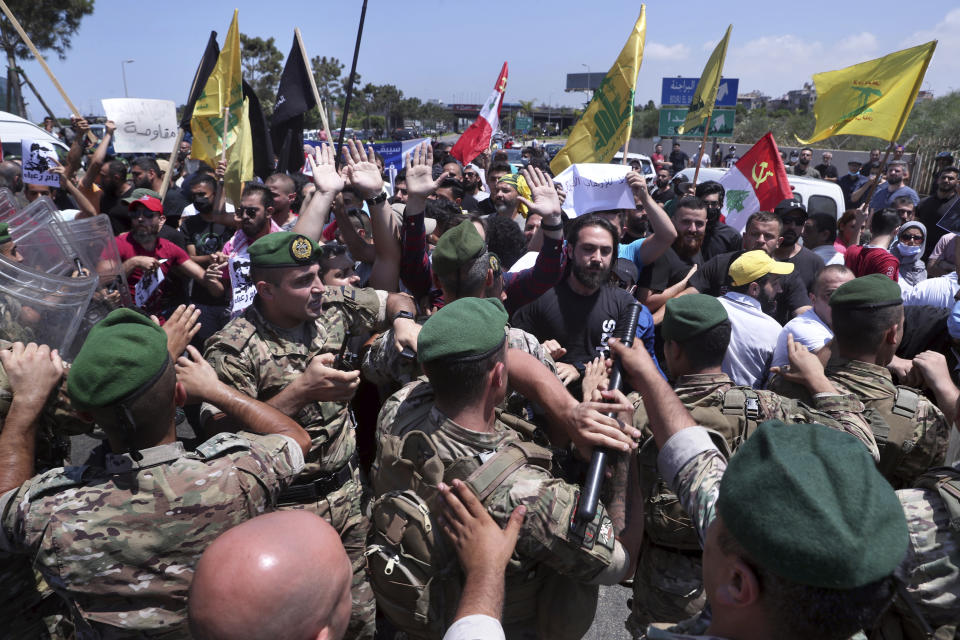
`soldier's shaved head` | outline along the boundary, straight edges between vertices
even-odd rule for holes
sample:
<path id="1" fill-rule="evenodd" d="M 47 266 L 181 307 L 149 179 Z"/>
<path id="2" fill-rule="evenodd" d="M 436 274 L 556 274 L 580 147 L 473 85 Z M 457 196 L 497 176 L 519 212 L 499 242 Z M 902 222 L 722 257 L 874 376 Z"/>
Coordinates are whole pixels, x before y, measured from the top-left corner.
<path id="1" fill-rule="evenodd" d="M 336 640 L 343 636 L 350 618 L 352 569 L 337 532 L 321 518 L 307 511 L 282 511 L 259 516 L 227 531 L 209 546 L 198 562 L 189 597 L 189 617 L 191 633 L 196 640 L 310 640 L 317 638 Z"/>

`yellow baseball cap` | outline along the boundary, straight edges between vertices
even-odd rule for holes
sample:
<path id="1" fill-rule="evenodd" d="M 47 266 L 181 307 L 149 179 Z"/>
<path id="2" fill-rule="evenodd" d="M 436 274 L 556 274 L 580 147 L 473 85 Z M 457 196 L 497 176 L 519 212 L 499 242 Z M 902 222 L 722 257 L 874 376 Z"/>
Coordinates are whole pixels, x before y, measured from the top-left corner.
<path id="1" fill-rule="evenodd" d="M 784 275 L 792 273 L 794 269 L 794 264 L 787 262 L 776 261 L 763 250 L 754 250 L 745 253 L 731 263 L 728 272 L 734 286 L 738 287 L 755 281 L 769 273 Z"/>

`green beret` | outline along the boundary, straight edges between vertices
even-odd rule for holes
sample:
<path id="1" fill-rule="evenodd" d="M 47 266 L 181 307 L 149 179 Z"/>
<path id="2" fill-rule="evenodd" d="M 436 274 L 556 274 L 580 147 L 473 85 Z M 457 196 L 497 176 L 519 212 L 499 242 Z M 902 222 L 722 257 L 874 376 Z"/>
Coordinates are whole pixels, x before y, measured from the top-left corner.
<path id="1" fill-rule="evenodd" d="M 873 309 L 903 304 L 902 293 L 898 284 L 883 274 L 875 273 L 851 280 L 838 287 L 831 296 L 829 301 L 830 307 Z"/>
<path id="2" fill-rule="evenodd" d="M 501 302 L 494 298 L 480 298 L 466 297 L 447 304 L 429 318 L 423 326 L 418 338 L 417 357 L 420 364 L 442 359 L 455 359 L 460 360 L 479 359 L 489 354 L 502 345 L 505 339 L 505 327 L 508 319 L 508 315 Z"/>
<path id="3" fill-rule="evenodd" d="M 0 223 L 0 244 L 4 244 L 12 240 L 11 236 L 9 232 L 9 223 Z"/>
<path id="4" fill-rule="evenodd" d="M 130 309 L 121 308 L 113 311 L 91 329 L 80 351 L 72 364 L 67 384 L 67 393 L 77 409 L 92 409 L 116 405 L 152 384 L 165 369 L 168 361 L 166 332 L 150 319 Z"/>
<path id="5" fill-rule="evenodd" d="M 262 237 L 249 246 L 248 250 L 252 267 L 294 267 L 312 264 L 319 260 L 319 245 L 306 236 L 289 231 L 283 231 L 268 234 Z"/>
<path id="6" fill-rule="evenodd" d="M 853 589 L 891 575 L 906 555 L 909 537 L 904 513 L 896 494 L 878 470 L 872 457 L 860 442 L 848 434 L 817 424 L 786 424 L 776 419 L 762 423 L 730 460 L 720 486 L 717 509 L 726 529 L 760 567 L 792 582 L 820 588 Z"/>
<path id="7" fill-rule="evenodd" d="M 482 254 L 485 249 L 485 243 L 472 221 L 466 220 L 443 234 L 437 243 L 432 258 L 432 268 L 439 277 L 458 272 L 462 266 L 469 263 Z"/>
<path id="8" fill-rule="evenodd" d="M 661 327 L 663 340 L 670 340 L 682 342 L 708 330 L 721 323 L 728 320 L 728 315 L 724 307 L 717 298 L 704 294 L 691 294 L 670 299 L 667 303 Z"/>

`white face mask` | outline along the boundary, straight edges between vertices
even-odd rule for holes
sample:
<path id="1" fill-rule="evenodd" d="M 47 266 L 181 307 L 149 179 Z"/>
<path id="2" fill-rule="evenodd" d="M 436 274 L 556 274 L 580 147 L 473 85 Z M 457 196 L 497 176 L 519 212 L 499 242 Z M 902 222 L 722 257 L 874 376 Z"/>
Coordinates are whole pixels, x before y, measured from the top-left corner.
<path id="1" fill-rule="evenodd" d="M 914 256 L 919 254 L 922 247 L 918 245 L 905 245 L 901 243 L 898 250 L 902 256 Z"/>

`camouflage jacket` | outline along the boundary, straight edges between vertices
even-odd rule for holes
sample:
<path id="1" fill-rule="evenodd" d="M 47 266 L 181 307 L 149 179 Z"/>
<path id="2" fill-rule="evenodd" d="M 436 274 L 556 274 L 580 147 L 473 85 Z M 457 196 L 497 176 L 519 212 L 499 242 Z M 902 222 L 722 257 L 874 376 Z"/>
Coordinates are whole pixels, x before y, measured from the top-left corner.
<path id="1" fill-rule="evenodd" d="M 385 311 L 385 295 L 372 289 L 356 289 L 352 287 L 341 287 L 327 290 L 324 296 L 324 313 L 315 322 L 303 324 L 301 336 L 295 338 L 267 322 L 259 312 L 255 303 L 207 341 L 205 355 L 223 382 L 256 399 L 265 401 L 275 396 L 305 371 L 312 358 L 322 353 L 337 353 L 343 343 L 347 328 L 355 335 L 362 331 L 375 329 L 383 324 Z M 311 436 L 312 444 L 304 472 L 299 481 L 310 481 L 314 475 L 337 470 L 347 463 L 356 450 L 353 419 L 347 402 L 314 402 L 304 406 L 294 418 Z M 206 402 L 203 406 L 201 421 L 206 421 L 220 410 Z"/>
<path id="2" fill-rule="evenodd" d="M 941 411 L 926 398 L 920 395 L 914 420 L 913 445 L 896 466 L 894 475 L 899 484 L 894 483 L 895 488 L 909 485 L 929 468 L 944 465 L 951 426 Z M 848 360 L 829 364 L 825 372 L 840 393 L 854 393 L 869 409 L 872 401 L 893 397 L 898 392 L 888 368 L 856 360 Z"/>
<path id="3" fill-rule="evenodd" d="M 288 437 L 275 435 L 220 434 L 187 454 L 179 441 L 142 450 L 143 459 L 137 463 L 127 454 L 105 454 L 103 467 L 66 467 L 42 474 L 0 497 L 0 551 L 29 555 L 51 587 L 67 600 L 80 638 L 114 637 L 124 631 L 150 637 L 177 631 L 185 635 L 187 596 L 195 563 L 204 550 L 221 532 L 267 510 L 304 465 L 300 447 Z"/>
<path id="4" fill-rule="evenodd" d="M 571 531 L 570 525 L 576 508 L 579 488 L 555 477 L 546 469 L 528 464 L 522 467 L 489 496 L 485 504 L 493 517 L 501 526 L 505 525 L 515 507 L 524 504 L 527 511 L 513 559 L 507 570 L 507 602 L 511 597 L 511 585 L 534 572 L 540 564 L 582 582 L 589 582 L 613 563 L 626 562 L 613 535 L 612 524 L 602 504 L 597 509 L 595 541 L 586 541 Z M 456 424 L 433 405 L 433 391 L 428 382 L 419 379 L 388 398 L 380 412 L 377 424 L 378 442 L 416 430 L 428 435 L 446 468 L 456 461 L 486 454 L 519 437 L 518 433 L 496 420 L 492 432 L 477 432 Z M 409 487 L 389 485 L 389 470 L 380 470 L 380 451 L 371 471 L 372 483 L 376 495 Z"/>
<path id="5" fill-rule="evenodd" d="M 851 434 L 864 444 L 876 461 L 879 457 L 877 445 L 868 424 L 863 417 L 864 406 L 857 397 L 849 392 L 845 395 L 821 395 L 813 400 L 813 408 L 799 401 L 782 396 L 767 390 L 752 390 L 757 395 L 758 407 L 757 422 L 775 419 L 790 423 L 819 423 Z M 693 374 L 679 377 L 674 386 L 675 392 L 689 410 L 698 407 L 722 407 L 724 393 L 736 386 L 726 373 L 711 374 Z M 636 411 L 634 418 L 634 426 L 649 436 L 650 432 L 645 411 Z M 639 396 L 631 394 L 634 404 L 639 408 Z M 713 425 L 703 425 L 714 429 Z"/>

